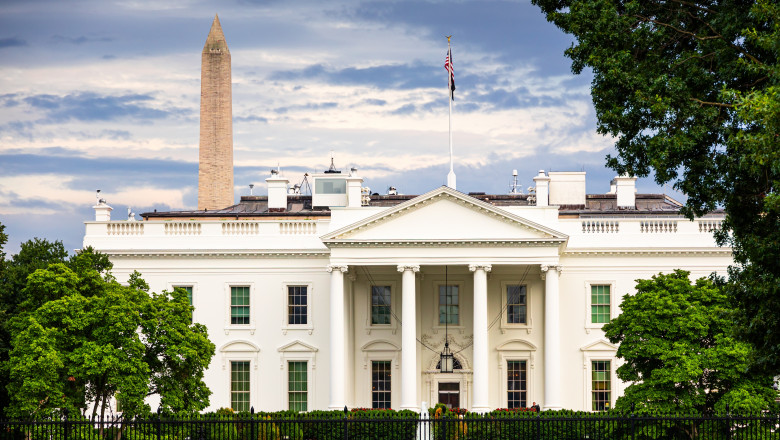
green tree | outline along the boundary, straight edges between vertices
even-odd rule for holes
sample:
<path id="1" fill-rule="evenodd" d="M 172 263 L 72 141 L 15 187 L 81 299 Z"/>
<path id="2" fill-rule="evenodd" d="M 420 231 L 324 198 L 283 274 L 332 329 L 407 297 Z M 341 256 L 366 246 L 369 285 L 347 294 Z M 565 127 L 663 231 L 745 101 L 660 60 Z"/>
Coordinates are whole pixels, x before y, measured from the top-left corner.
<path id="1" fill-rule="evenodd" d="M 22 243 L 19 253 L 15 254 L 10 260 L 5 260 L 5 252 L 1 251 L 8 238 L 4 232 L 5 226 L 0 223 L 0 415 L 3 415 L 10 402 L 7 389 L 10 380 L 8 366 L 9 355 L 11 348 L 11 337 L 9 325 L 11 318 L 19 313 L 19 305 L 25 300 L 22 292 L 27 281 L 27 277 L 37 269 L 46 268 L 49 264 L 66 262 L 68 255 L 61 241 L 52 242 L 36 238 Z"/>
<path id="2" fill-rule="evenodd" d="M 692 217 L 722 206 L 727 214 L 723 229 L 718 235 L 719 243 L 732 245 L 736 264 L 730 270 L 728 293 L 741 312 L 737 317 L 741 337 L 755 345 L 755 366 L 773 372 L 780 372 L 780 283 L 780 92 L 780 69 L 777 62 L 780 51 L 780 4 L 771 0 L 741 1 L 693 0 L 533 0 L 553 23 L 576 39 L 566 53 L 576 74 L 588 68 L 593 69 L 592 96 L 598 120 L 598 132 L 615 137 L 616 157 L 607 157 L 607 164 L 618 172 L 647 177 L 652 171 L 658 184 L 670 182 L 688 196 L 685 213 Z"/>
<path id="3" fill-rule="evenodd" d="M 734 324 L 727 297 L 711 279 L 702 278 L 691 284 L 688 271 L 678 270 L 672 273 L 655 275 L 649 280 L 637 280 L 636 295 L 624 295 L 620 315 L 604 326 L 606 337 L 613 343 L 620 343 L 616 356 L 626 361 L 616 371 L 621 380 L 632 383 L 617 401 L 616 408 L 626 410 L 633 404 L 640 409 L 668 412 L 687 412 L 711 414 L 715 412 L 725 412 L 725 405 L 729 404 L 732 411 L 754 413 L 769 407 L 775 396 L 770 375 L 745 375 L 752 348 L 749 344 L 737 340 L 732 337 Z"/>
<path id="4" fill-rule="evenodd" d="M 118 397 L 127 416 L 149 411 L 144 399 L 151 394 L 159 394 L 165 411 L 199 411 L 207 406 L 210 392 L 203 381 L 203 374 L 214 354 L 214 346 L 208 339 L 205 326 L 191 322 L 192 309 L 184 292 L 154 294 L 136 272 L 132 275 L 127 286 L 120 285 L 109 272 L 111 265 L 104 255 L 86 249 L 65 263 L 56 263 L 32 273 L 27 279 L 19 314 L 11 320 L 12 349 L 8 363 L 10 375 L 8 390 L 11 397 L 9 416 L 30 416 L 46 414 L 63 409 L 82 413 L 92 404 L 91 416 L 104 415 L 111 398 Z"/>

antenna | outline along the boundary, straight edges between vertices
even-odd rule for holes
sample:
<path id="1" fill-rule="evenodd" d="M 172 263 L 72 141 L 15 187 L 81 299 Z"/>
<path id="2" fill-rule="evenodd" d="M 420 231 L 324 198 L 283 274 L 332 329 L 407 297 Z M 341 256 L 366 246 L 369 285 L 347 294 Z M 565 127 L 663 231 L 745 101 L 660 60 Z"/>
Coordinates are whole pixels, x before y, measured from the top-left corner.
<path id="1" fill-rule="evenodd" d="M 515 194 L 522 194 L 522 188 L 518 186 L 518 173 L 516 169 L 513 169 L 512 172 L 513 179 L 512 183 L 510 187 L 510 194 L 514 195 Z"/>

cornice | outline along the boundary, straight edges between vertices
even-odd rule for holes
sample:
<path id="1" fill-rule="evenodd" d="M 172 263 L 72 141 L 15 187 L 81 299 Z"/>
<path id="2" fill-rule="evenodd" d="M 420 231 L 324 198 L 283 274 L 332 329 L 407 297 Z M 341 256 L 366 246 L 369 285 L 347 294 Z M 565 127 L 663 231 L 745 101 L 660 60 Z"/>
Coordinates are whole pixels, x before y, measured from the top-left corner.
<path id="1" fill-rule="evenodd" d="M 385 239 L 365 240 L 331 239 L 323 240 L 323 243 L 330 248 L 359 247 L 455 247 L 463 246 L 482 247 L 516 247 L 520 245 L 531 247 L 557 247 L 566 242 L 566 239 L 552 238 L 544 239 L 509 239 L 505 240 L 495 239 L 441 240 L 409 240 L 403 239 L 389 240 Z"/>
<path id="2" fill-rule="evenodd" d="M 623 255 L 630 256 L 653 255 L 696 256 L 731 256 L 732 252 L 731 248 L 607 248 L 575 249 L 570 248 L 560 254 L 563 256 L 612 256 Z"/>
<path id="3" fill-rule="evenodd" d="M 277 250 L 223 250 L 216 249 L 212 250 L 101 250 L 101 252 L 111 257 L 134 258 L 164 258 L 168 257 L 189 258 L 212 258 L 217 259 L 234 258 L 325 258 L 330 256 L 330 250 L 311 250 L 299 249 Z"/>

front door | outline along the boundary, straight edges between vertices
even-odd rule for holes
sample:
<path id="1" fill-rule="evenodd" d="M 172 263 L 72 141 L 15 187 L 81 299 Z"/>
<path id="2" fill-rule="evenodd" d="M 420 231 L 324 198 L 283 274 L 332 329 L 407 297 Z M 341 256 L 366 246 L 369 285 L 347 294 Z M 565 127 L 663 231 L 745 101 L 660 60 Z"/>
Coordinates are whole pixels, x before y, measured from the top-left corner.
<path id="1" fill-rule="evenodd" d="M 439 397 L 438 402 L 445 404 L 449 408 L 460 408 L 460 383 L 456 382 L 440 382 L 438 387 L 439 391 Z"/>

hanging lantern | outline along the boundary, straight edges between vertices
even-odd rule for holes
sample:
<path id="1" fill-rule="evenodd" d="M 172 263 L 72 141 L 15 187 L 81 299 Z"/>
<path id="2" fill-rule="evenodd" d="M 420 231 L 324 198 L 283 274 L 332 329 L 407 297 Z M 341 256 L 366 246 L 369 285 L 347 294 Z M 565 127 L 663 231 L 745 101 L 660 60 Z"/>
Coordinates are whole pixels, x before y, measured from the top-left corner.
<path id="1" fill-rule="evenodd" d="M 447 341 L 445 344 L 444 350 L 441 354 L 440 363 L 440 373 L 452 373 L 454 365 L 454 357 L 449 348 L 449 344 Z"/>

